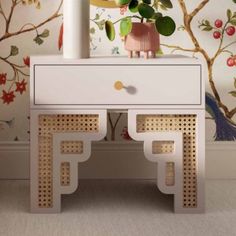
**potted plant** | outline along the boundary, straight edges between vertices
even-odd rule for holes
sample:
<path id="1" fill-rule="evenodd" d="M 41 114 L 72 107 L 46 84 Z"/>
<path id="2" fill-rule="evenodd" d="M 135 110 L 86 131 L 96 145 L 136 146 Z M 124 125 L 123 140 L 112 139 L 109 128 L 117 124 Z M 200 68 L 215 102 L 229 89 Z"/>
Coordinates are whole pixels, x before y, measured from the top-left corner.
<path id="1" fill-rule="evenodd" d="M 173 6 L 170 0 L 115 0 L 116 4 L 120 7 L 127 7 L 132 14 L 132 15 L 123 17 L 120 19 L 114 22 L 107 20 L 105 26 L 106 34 L 109 40 L 113 41 L 115 38 L 115 29 L 114 25 L 120 22 L 120 35 L 124 40 L 125 48 L 128 52 L 130 59 L 135 55 L 140 58 L 140 52 L 144 52 L 145 59 L 149 57 L 149 52 L 151 52 L 151 57 L 155 57 L 156 53 L 160 47 L 160 43 L 159 34 L 165 36 L 169 36 L 173 34 L 176 28 L 175 22 L 172 18 L 168 16 L 164 16 L 159 10 L 159 8 L 165 9 L 172 8 Z"/>

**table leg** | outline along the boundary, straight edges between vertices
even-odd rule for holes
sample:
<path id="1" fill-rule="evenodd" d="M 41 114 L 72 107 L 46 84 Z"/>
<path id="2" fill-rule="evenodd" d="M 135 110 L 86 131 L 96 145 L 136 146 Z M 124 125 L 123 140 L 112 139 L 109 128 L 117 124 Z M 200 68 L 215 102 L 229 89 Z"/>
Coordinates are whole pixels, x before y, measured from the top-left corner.
<path id="1" fill-rule="evenodd" d="M 170 194 L 174 194 L 174 207 L 176 213 L 200 213 L 204 211 L 204 166 L 205 158 L 204 154 L 205 146 L 204 135 L 205 137 L 204 126 L 205 122 L 204 117 L 205 112 L 193 110 L 191 111 L 182 110 L 184 111 L 150 110 L 129 110 L 128 115 L 128 127 L 129 135 L 135 140 L 144 141 L 144 153 L 146 158 L 150 161 L 157 163 L 157 186 L 163 193 Z"/>
<path id="2" fill-rule="evenodd" d="M 106 133 L 106 126 L 107 119 L 106 110 L 92 111 L 87 110 L 55 111 L 40 111 L 39 110 L 31 112 L 31 211 L 37 213 L 57 213 L 61 211 L 61 195 L 73 193 L 77 189 L 78 183 L 78 163 L 83 162 L 89 159 L 91 152 L 91 141 L 95 141 L 103 139 Z"/>

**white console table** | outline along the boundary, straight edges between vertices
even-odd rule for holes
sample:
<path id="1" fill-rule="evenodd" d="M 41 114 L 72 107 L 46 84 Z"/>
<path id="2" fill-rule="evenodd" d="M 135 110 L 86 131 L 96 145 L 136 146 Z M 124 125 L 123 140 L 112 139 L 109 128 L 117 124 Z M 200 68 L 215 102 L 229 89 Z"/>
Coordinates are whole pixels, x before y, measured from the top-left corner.
<path id="1" fill-rule="evenodd" d="M 77 60 L 65 60 L 59 56 L 32 56 L 31 61 L 30 94 L 31 106 L 31 211 L 39 213 L 55 213 L 61 211 L 61 195 L 73 193 L 78 185 L 78 163 L 88 160 L 91 152 L 91 142 L 103 139 L 107 131 L 107 110 L 123 110 L 128 112 L 128 131 L 133 140 L 144 141 L 144 154 L 147 159 L 157 163 L 157 186 L 163 193 L 174 194 L 174 210 L 178 213 L 199 213 L 204 211 L 205 125 L 205 106 L 204 67 L 200 60 L 178 56 L 169 56 L 153 59 L 131 59 L 118 57 L 96 58 Z"/>

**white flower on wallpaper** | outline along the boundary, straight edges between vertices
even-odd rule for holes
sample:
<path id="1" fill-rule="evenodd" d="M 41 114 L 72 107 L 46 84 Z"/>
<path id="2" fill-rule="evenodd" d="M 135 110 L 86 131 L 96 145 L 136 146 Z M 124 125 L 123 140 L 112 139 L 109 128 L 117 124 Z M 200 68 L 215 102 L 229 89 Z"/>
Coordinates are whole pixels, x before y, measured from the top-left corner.
<path id="1" fill-rule="evenodd" d="M 178 29 L 171 38 L 161 37 L 163 53 L 178 53 L 202 58 L 206 63 L 208 73 L 206 83 L 208 92 L 206 96 L 207 118 L 207 139 L 224 140 L 236 140 L 236 134 L 236 72 L 236 38 L 235 27 L 236 23 L 235 0 L 230 0 L 222 7 L 213 0 L 196 0 L 190 1 L 178 0 L 173 2 L 174 8 L 168 11 L 168 15 L 175 19 Z M 62 4 L 61 0 L 50 1 L 46 0 L 0 0 L 0 140 L 28 140 L 29 124 L 29 89 L 28 85 L 29 77 L 30 54 L 60 54 L 63 46 L 62 37 L 63 31 L 61 10 Z M 118 56 L 125 53 L 122 41 L 118 34 L 112 43 L 106 38 L 104 27 L 106 19 L 114 22 L 122 16 L 130 15 L 126 8 L 105 9 L 93 6 L 91 10 L 90 42 L 91 46 L 91 54 Z M 109 124 L 110 128 L 106 140 L 131 139 L 127 133 L 126 114 L 109 114 Z M 183 23 L 183 15 L 185 20 Z"/>

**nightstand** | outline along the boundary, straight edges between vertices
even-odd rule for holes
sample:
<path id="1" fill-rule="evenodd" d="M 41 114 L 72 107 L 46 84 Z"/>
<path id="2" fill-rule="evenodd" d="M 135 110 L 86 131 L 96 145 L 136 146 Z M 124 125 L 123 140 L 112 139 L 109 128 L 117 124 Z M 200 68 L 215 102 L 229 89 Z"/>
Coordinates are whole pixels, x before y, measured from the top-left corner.
<path id="1" fill-rule="evenodd" d="M 205 139 L 205 109 L 204 66 L 200 60 L 181 56 L 169 56 L 153 59 L 131 59 L 119 57 L 105 57 L 76 60 L 66 60 L 59 56 L 32 56 L 31 61 L 30 94 L 31 101 L 31 127 L 31 211 L 39 213 L 53 213 L 60 212 L 61 206 L 61 195 L 73 193 L 78 185 L 78 163 L 88 160 L 91 152 L 91 142 L 101 140 L 105 137 L 107 129 L 107 110 L 123 110 L 128 112 L 128 133 L 134 140 L 143 141 L 145 157 L 149 160 L 157 163 L 157 186 L 163 193 L 174 194 L 174 209 L 176 213 L 200 213 L 204 211 Z"/>

